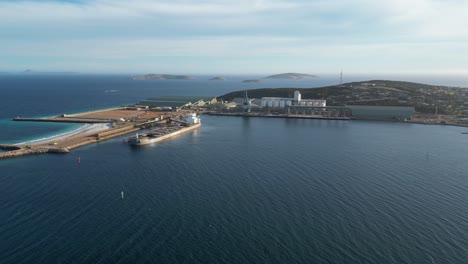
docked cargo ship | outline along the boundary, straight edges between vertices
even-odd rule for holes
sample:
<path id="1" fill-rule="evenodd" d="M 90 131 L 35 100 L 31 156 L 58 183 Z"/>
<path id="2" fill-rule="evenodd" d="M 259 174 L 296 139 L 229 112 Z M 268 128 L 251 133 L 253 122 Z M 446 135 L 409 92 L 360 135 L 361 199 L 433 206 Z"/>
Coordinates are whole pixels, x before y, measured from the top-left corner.
<path id="1" fill-rule="evenodd" d="M 183 116 L 180 120 L 174 120 L 169 124 L 165 126 L 152 130 L 150 132 L 142 134 L 138 134 L 128 139 L 128 143 L 136 146 L 145 145 L 162 141 L 169 138 L 192 130 L 197 128 L 201 126 L 201 121 L 199 117 L 194 113 Z"/>

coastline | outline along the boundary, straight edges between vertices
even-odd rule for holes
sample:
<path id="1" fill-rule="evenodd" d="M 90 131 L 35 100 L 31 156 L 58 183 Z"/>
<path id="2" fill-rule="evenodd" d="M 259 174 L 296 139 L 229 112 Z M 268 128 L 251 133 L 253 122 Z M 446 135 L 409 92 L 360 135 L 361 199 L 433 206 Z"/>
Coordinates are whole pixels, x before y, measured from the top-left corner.
<path id="1" fill-rule="evenodd" d="M 468 127 L 468 124 L 449 123 L 444 123 L 440 122 L 436 123 L 437 122 L 431 122 L 417 121 L 409 120 L 405 122 L 403 121 L 400 122 L 406 123 L 419 124 L 426 125 L 430 125 L 447 126 L 464 127 Z"/>
<path id="2" fill-rule="evenodd" d="M 68 139 L 68 138 L 81 134 L 97 133 L 108 129 L 112 126 L 108 123 L 104 124 L 85 124 L 73 130 L 58 134 L 47 137 L 30 140 L 23 142 L 12 144 L 18 146 L 23 146 L 33 144 L 44 144 L 56 141 Z"/>
<path id="3" fill-rule="evenodd" d="M 83 134 L 87 134 L 98 133 L 112 128 L 111 123 L 87 123 L 75 129 L 54 135 L 29 140 L 22 142 L 11 144 L 17 146 L 24 146 L 33 144 L 36 145 L 52 143 L 52 142 L 65 140 Z M 347 120 L 345 121 L 359 120 L 352 118 L 342 118 L 307 116 L 293 115 L 289 116 L 281 115 L 247 115 L 240 113 L 205 113 L 209 115 L 226 116 L 251 117 L 280 118 L 305 119 L 334 120 Z M 461 124 L 434 122 L 426 122 L 419 120 L 411 120 L 405 121 L 391 120 L 365 119 L 365 121 L 391 122 L 395 122 L 412 124 L 452 126 L 461 127 L 468 127 L 468 124 Z M 74 115 L 95 113 L 118 109 L 121 107 L 114 107 L 112 108 L 108 108 L 75 114 Z"/>

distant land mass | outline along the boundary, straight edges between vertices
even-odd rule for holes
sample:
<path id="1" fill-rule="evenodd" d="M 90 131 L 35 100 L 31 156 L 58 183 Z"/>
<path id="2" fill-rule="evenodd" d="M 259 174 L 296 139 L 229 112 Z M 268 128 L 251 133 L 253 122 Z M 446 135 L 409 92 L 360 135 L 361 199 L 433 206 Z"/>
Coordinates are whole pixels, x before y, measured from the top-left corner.
<path id="1" fill-rule="evenodd" d="M 264 78 L 271 79 L 298 79 L 311 78 L 315 78 L 319 76 L 315 75 L 305 74 L 299 73 L 283 73 L 281 74 L 271 75 Z"/>
<path id="2" fill-rule="evenodd" d="M 464 88 L 443 86 L 438 86 L 409 82 L 382 80 L 372 80 L 368 81 L 355 82 L 317 88 L 265 88 L 248 90 L 248 96 L 251 98 L 274 97 L 287 97 L 292 98 L 295 90 L 300 91 L 303 99 L 326 99 L 328 106 L 361 105 L 402 106 L 414 106 L 418 112 L 435 114 L 437 108 L 438 114 L 450 114 L 452 115 L 463 114 L 464 108 L 464 102 L 468 100 L 468 89 Z M 225 101 L 230 101 L 234 98 L 244 96 L 244 91 L 236 91 L 217 97 Z"/>
<path id="3" fill-rule="evenodd" d="M 39 71 L 35 71 L 28 69 L 26 70 L 18 73 L 20 74 L 24 74 L 39 75 L 54 75 L 73 74 L 77 74 L 77 72 L 55 72 Z"/>
<path id="4" fill-rule="evenodd" d="M 247 80 L 244 80 L 241 82 L 246 83 L 256 83 L 261 82 L 259 80 L 255 79 L 251 79 Z"/>
<path id="5" fill-rule="evenodd" d="M 214 77 L 208 80 L 213 81 L 223 81 L 226 79 L 223 77 L 217 76 L 219 77 Z"/>
<path id="6" fill-rule="evenodd" d="M 145 74 L 147 75 L 135 76 L 130 77 L 130 79 L 135 80 L 187 80 L 194 79 L 190 76 L 184 75 L 179 75 L 161 74 Z"/>

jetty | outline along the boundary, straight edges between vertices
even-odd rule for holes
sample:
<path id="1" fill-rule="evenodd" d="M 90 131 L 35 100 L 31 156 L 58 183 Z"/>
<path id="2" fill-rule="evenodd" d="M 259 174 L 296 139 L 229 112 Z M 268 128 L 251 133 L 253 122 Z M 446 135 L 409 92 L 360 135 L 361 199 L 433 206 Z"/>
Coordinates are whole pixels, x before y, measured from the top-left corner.
<path id="1" fill-rule="evenodd" d="M 5 152 L 0 152 L 0 159 L 5 159 L 18 157 L 37 154 L 52 153 L 68 153 L 71 151 L 67 148 L 49 147 L 30 145 L 21 146 L 17 145 L 0 145 L 0 149 L 3 150 L 8 150 Z"/>

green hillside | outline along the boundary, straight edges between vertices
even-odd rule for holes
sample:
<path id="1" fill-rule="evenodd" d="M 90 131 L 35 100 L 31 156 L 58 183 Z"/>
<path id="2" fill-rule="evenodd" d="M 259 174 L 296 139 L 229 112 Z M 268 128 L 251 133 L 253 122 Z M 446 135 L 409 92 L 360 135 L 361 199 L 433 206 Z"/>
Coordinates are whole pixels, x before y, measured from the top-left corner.
<path id="1" fill-rule="evenodd" d="M 464 88 L 430 85 L 418 83 L 386 80 L 369 80 L 371 81 L 355 82 L 339 85 L 316 88 L 267 88 L 248 90 L 248 94 L 250 98 L 274 97 L 293 97 L 294 90 L 300 91 L 303 99 L 326 99 L 329 106 L 340 106 L 349 104 L 370 105 L 403 106 L 414 106 L 418 112 L 429 113 L 434 113 L 437 107 L 440 114 L 462 114 L 464 101 L 468 101 L 468 89 Z M 236 97 L 243 97 L 243 91 L 236 91 L 218 97 L 223 100 L 229 101 Z"/>

